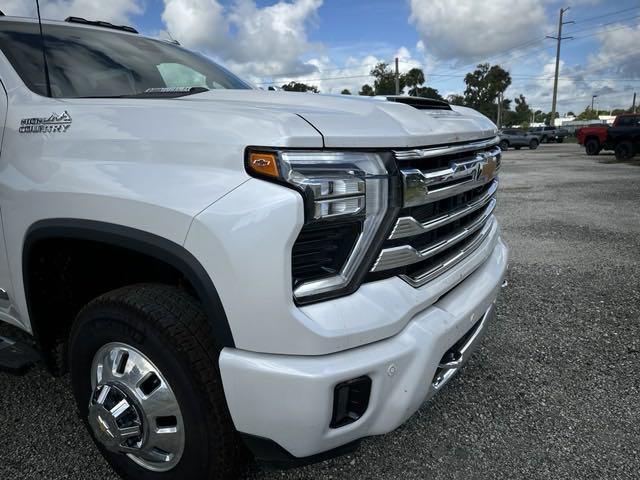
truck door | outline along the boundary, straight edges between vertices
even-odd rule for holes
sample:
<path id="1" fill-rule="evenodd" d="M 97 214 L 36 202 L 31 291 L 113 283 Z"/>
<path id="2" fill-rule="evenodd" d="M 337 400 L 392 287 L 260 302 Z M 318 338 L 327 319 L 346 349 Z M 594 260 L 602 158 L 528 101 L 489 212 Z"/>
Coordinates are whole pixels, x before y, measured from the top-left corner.
<path id="1" fill-rule="evenodd" d="M 5 321 L 16 322 L 11 313 L 11 294 L 12 290 L 7 257 L 2 219 L 2 205 L 0 201 L 0 320 Z M 1 144 L 4 131 L 6 118 L 7 104 L 7 95 L 0 78 L 0 156 L 2 155 Z M 3 197 L 0 194 L 0 199 Z M 0 169 L 0 176 L 2 172 Z"/>

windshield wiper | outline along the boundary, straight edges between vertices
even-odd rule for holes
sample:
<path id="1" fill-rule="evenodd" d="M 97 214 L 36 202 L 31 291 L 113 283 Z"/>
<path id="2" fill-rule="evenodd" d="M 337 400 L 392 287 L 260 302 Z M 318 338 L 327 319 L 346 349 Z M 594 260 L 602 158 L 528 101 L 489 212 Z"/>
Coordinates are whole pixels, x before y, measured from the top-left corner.
<path id="1" fill-rule="evenodd" d="M 107 96 L 94 96 L 80 97 L 83 98 L 176 98 L 201 93 L 209 91 L 209 88 L 199 86 L 197 87 L 167 87 L 149 88 L 142 92 L 134 94 Z"/>

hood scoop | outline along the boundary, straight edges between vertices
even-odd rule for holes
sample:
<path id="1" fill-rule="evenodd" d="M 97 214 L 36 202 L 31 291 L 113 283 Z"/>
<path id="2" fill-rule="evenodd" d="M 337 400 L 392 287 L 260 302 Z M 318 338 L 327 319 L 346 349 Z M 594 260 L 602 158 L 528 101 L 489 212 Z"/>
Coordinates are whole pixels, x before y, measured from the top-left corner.
<path id="1" fill-rule="evenodd" d="M 395 96 L 386 96 L 387 101 L 402 103 L 413 107 L 420 110 L 452 110 L 451 106 L 445 101 L 427 98 L 417 97 L 402 95 Z"/>

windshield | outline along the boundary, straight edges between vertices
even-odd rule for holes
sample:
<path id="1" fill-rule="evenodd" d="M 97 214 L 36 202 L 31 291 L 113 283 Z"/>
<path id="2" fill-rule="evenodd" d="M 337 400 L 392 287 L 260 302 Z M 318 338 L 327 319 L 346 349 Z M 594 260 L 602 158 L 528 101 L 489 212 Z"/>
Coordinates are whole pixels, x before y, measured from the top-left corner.
<path id="1" fill-rule="evenodd" d="M 60 25 L 43 24 L 52 96 L 65 98 L 134 96 L 140 95 L 147 99 L 157 93 L 165 93 L 171 89 L 185 94 L 202 92 L 206 89 L 251 89 L 250 85 L 207 58 L 170 43 L 113 31 Z M 41 95 L 47 95 L 40 36 L 37 23 L 0 21 L 0 47 L 24 82 L 31 90 Z"/>

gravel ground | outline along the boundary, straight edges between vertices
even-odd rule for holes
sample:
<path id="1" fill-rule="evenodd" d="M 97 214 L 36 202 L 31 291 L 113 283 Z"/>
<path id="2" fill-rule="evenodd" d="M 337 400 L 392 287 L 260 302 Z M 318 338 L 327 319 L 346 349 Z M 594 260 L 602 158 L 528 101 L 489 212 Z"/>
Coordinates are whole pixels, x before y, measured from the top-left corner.
<path id="1" fill-rule="evenodd" d="M 640 166 L 612 162 L 612 157 L 587 158 L 576 145 L 542 145 L 537 151 L 509 151 L 504 157 L 498 216 L 512 253 L 508 287 L 499 301 L 497 321 L 492 325 L 482 347 L 461 374 L 403 426 L 388 435 L 366 439 L 356 454 L 299 469 L 280 471 L 251 467 L 246 479 L 368 478 L 373 479 L 415 478 L 446 479 L 493 478 L 638 478 L 640 467 L 640 285 Z M 98 454 L 77 420 L 67 379 L 55 380 L 38 368 L 21 378 L 0 374 L 0 479 L 116 479 Z"/>

